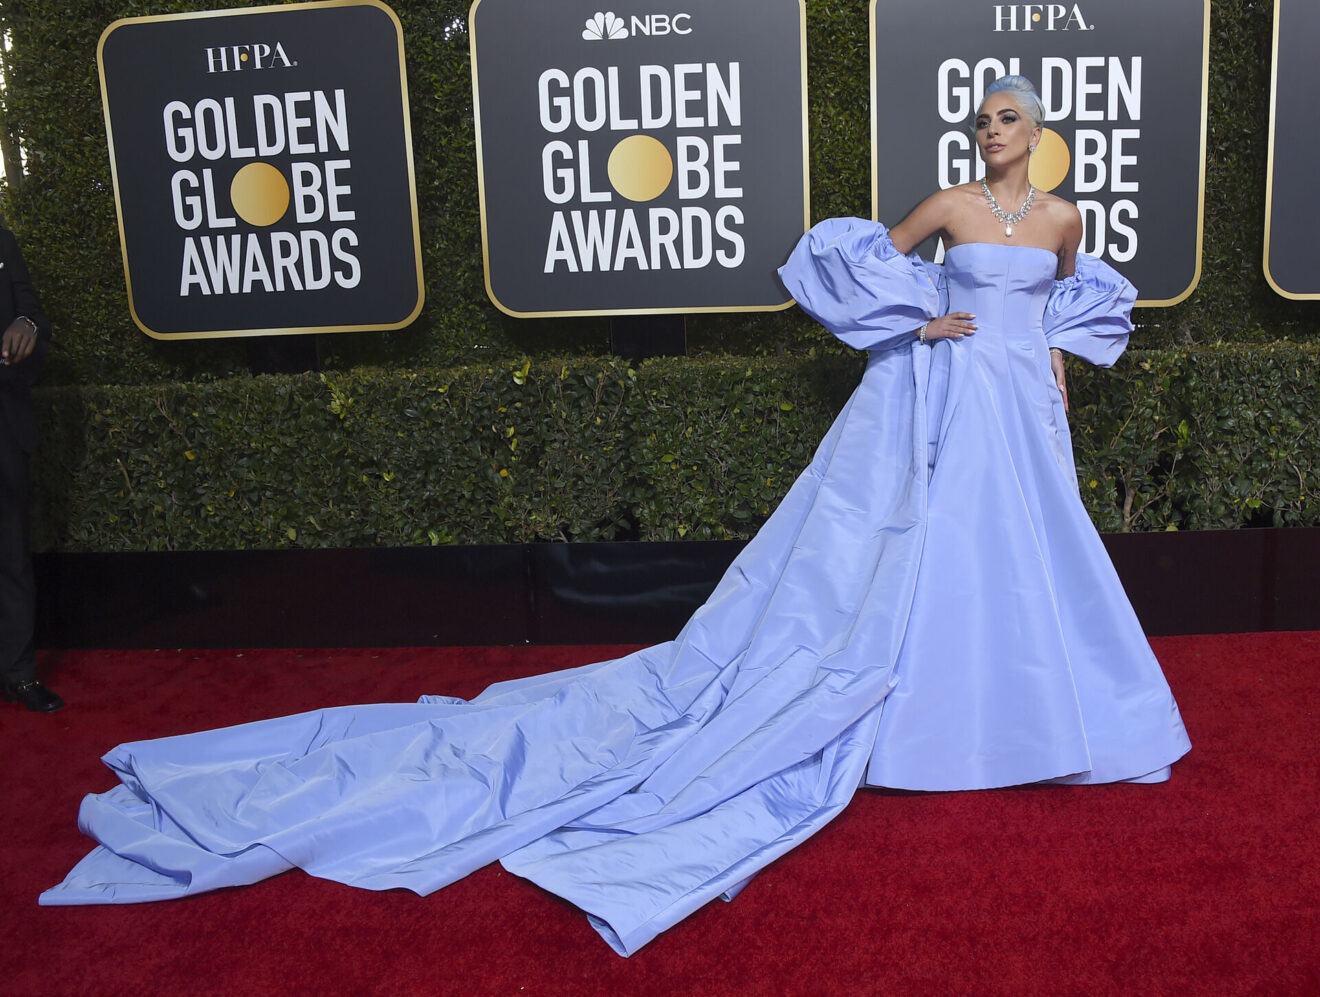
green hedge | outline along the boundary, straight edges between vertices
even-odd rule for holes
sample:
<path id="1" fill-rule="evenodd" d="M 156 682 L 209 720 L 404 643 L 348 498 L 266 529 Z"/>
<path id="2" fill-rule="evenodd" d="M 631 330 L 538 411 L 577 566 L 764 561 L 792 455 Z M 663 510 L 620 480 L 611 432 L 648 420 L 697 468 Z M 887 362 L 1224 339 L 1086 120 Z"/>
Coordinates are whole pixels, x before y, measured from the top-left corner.
<path id="1" fill-rule="evenodd" d="M 212 549 L 631 539 L 737 539 L 752 535 L 800 472 L 861 372 L 859 356 L 651 360 L 634 369 L 618 359 L 579 358 L 413 371 L 363 369 L 341 374 L 243 378 L 228 383 L 43 389 L 37 394 L 47 441 L 36 462 L 36 539 L 40 549 L 87 550 Z M 1320 350 L 1312 345 L 1132 351 L 1113 372 L 1073 365 L 1074 432 L 1083 497 L 1100 529 L 1109 531 L 1320 525 L 1320 459 L 1312 437 L 1320 380 Z"/>
<path id="2" fill-rule="evenodd" d="M 545 539 L 609 539 L 629 529 L 619 521 L 631 482 L 616 476 L 624 451 L 624 406 L 635 376 L 623 363 L 607 361 L 570 366 L 406 371 L 364 370 L 342 374 L 248 377 L 221 383 L 44 389 L 38 393 L 47 435 L 34 474 L 37 502 L 34 540 L 39 547 L 86 550 L 214 549 L 292 546 L 404 545 Z"/>
<path id="3" fill-rule="evenodd" d="M 6 78 L 1 123 L 28 151 L 29 175 L 2 192 L 0 208 L 21 237 L 59 335 L 47 382 L 70 384 L 124 384 L 231 377 L 248 369 L 242 341 L 157 342 L 136 331 L 128 318 L 95 61 L 100 30 L 119 17 L 241 5 L 242 1 L 152 0 L 12 0 L 0 8 L 0 27 L 10 32 L 15 47 L 4 55 Z M 322 336 L 323 360 L 327 368 L 440 366 L 532 356 L 600 354 L 608 349 L 608 322 L 603 319 L 516 320 L 500 314 L 486 299 L 482 275 L 466 17 L 469 0 L 392 0 L 405 34 L 427 302 L 419 321 L 403 332 Z M 1269 0 L 1215 0 L 1212 13 L 1204 267 L 1199 290 L 1178 307 L 1138 311 L 1143 344 L 1163 347 L 1315 337 L 1314 305 L 1282 299 L 1269 288 L 1261 272 L 1272 12 Z M 812 201 L 814 215 L 870 214 L 868 3 L 864 0 L 807 0 Z M 820 331 L 795 310 L 783 313 L 696 316 L 689 321 L 689 349 L 696 354 L 782 355 L 830 349 Z"/>
<path id="4" fill-rule="evenodd" d="M 1320 447 L 1316 446 L 1315 418 L 1320 409 L 1320 345 L 1276 343 L 1158 351 L 1129 351 L 1114 372 L 1073 364 L 1070 394 L 1074 409 L 1070 417 L 1083 497 L 1099 530 L 1112 532 L 1178 529 L 1218 529 L 1245 526 L 1320 526 Z"/>

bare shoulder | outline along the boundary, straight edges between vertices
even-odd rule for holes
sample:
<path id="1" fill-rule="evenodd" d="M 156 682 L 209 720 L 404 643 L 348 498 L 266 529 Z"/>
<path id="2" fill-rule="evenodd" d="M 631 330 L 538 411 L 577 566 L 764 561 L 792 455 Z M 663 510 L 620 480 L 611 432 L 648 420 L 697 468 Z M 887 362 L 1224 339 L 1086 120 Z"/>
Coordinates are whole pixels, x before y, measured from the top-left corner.
<path id="1" fill-rule="evenodd" d="M 963 207 L 967 205 L 979 206 L 985 203 L 986 196 L 981 189 L 981 181 L 975 180 L 967 184 L 961 184 L 940 192 L 948 201 L 952 205 Z"/>
<path id="2" fill-rule="evenodd" d="M 932 235 L 943 235 L 948 232 L 953 222 L 963 210 L 966 195 L 961 186 L 934 192 L 927 197 L 900 222 L 892 228 L 890 234 L 896 248 L 901 252 L 908 252 Z"/>
<path id="3" fill-rule="evenodd" d="M 973 185 L 969 184 L 963 184 L 934 192 L 925 198 L 914 212 L 921 211 L 944 218 L 963 209 L 964 204 L 970 198 Z M 980 197 L 978 185 L 976 191 L 976 196 Z"/>
<path id="4" fill-rule="evenodd" d="M 1072 202 L 1053 194 L 1037 191 L 1036 209 L 1057 224 L 1068 227 L 1081 226 L 1082 220 L 1080 212 Z"/>
<path id="5" fill-rule="evenodd" d="M 1083 230 L 1083 221 L 1080 211 L 1072 202 L 1049 193 L 1039 193 L 1035 209 L 1042 214 L 1059 236 L 1060 244 L 1065 247 L 1076 247 L 1081 238 Z"/>

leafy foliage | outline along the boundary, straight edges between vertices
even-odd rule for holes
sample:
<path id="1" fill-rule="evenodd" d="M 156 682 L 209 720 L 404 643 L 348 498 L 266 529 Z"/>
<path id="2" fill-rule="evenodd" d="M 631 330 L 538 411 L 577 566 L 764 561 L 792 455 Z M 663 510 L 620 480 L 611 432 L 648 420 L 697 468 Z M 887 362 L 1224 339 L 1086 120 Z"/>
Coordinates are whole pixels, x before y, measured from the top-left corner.
<path id="1" fill-rule="evenodd" d="M 638 491 L 635 513 L 641 538 L 651 540 L 747 538 L 762 524 L 812 457 L 816 445 L 860 376 L 862 361 L 854 356 L 780 360 L 717 358 L 698 362 L 669 359 L 649 361 L 639 370 L 637 396 L 629 407 L 633 446 L 630 457 L 646 486 Z"/>
<path id="2" fill-rule="evenodd" d="M 38 395 L 48 454 L 59 456 L 37 464 L 36 539 L 41 549 L 122 550 L 398 545 L 616 539 L 743 538 L 752 535 L 785 494 L 861 373 L 859 357 L 656 359 L 634 368 L 619 359 L 549 358 L 460 367 L 235 378 L 222 383 L 43 389 Z M 1112 372 L 1073 365 L 1073 426 L 1083 498 L 1100 528 L 1111 531 L 1320 525 L 1320 462 L 1310 425 L 1320 397 L 1320 347 L 1280 344 L 1134 351 Z"/>
<path id="3" fill-rule="evenodd" d="M 1112 373 L 1079 366 L 1070 374 L 1073 412 L 1070 416 L 1083 498 L 1101 531 L 1235 528 L 1242 526 L 1313 526 L 1320 523 L 1320 452 L 1314 443 L 1314 415 L 1320 408 L 1320 348 L 1315 344 L 1296 345 L 1282 342 L 1260 346 L 1228 345 L 1171 350 L 1131 351 Z"/>
<path id="4" fill-rule="evenodd" d="M 627 477 L 620 478 L 625 401 L 635 375 L 619 360 L 397 371 L 364 369 L 342 374 L 248 377 L 217 383 L 45 389 L 38 394 L 47 452 L 58 451 L 64 460 L 36 465 L 35 540 L 40 547 L 76 550 L 130 550 L 393 545 L 617 538 L 628 531 Z"/>

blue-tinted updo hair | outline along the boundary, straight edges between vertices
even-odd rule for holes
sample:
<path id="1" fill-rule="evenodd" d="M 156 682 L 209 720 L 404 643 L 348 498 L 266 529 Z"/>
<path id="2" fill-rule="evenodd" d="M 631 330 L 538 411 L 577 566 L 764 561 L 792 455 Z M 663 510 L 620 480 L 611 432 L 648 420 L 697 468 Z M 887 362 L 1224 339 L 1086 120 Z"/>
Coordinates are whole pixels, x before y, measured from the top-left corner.
<path id="1" fill-rule="evenodd" d="M 1007 93 L 1013 98 L 1027 118 L 1037 127 L 1041 126 L 1046 118 L 1042 102 L 1032 82 L 1024 76 L 1016 75 L 1006 75 L 995 80 L 987 87 L 983 100 L 996 93 Z"/>

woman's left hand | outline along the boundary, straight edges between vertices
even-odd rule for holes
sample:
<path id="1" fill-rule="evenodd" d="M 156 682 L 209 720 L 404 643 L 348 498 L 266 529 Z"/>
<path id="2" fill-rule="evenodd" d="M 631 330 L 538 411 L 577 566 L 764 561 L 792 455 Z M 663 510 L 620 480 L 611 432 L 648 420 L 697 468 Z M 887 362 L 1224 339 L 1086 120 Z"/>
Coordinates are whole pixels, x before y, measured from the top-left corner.
<path id="1" fill-rule="evenodd" d="M 1061 394 L 1066 413 L 1069 407 L 1066 381 L 1066 375 L 1063 351 L 1052 347 L 1050 351 L 1051 367 L 1056 384 Z"/>

